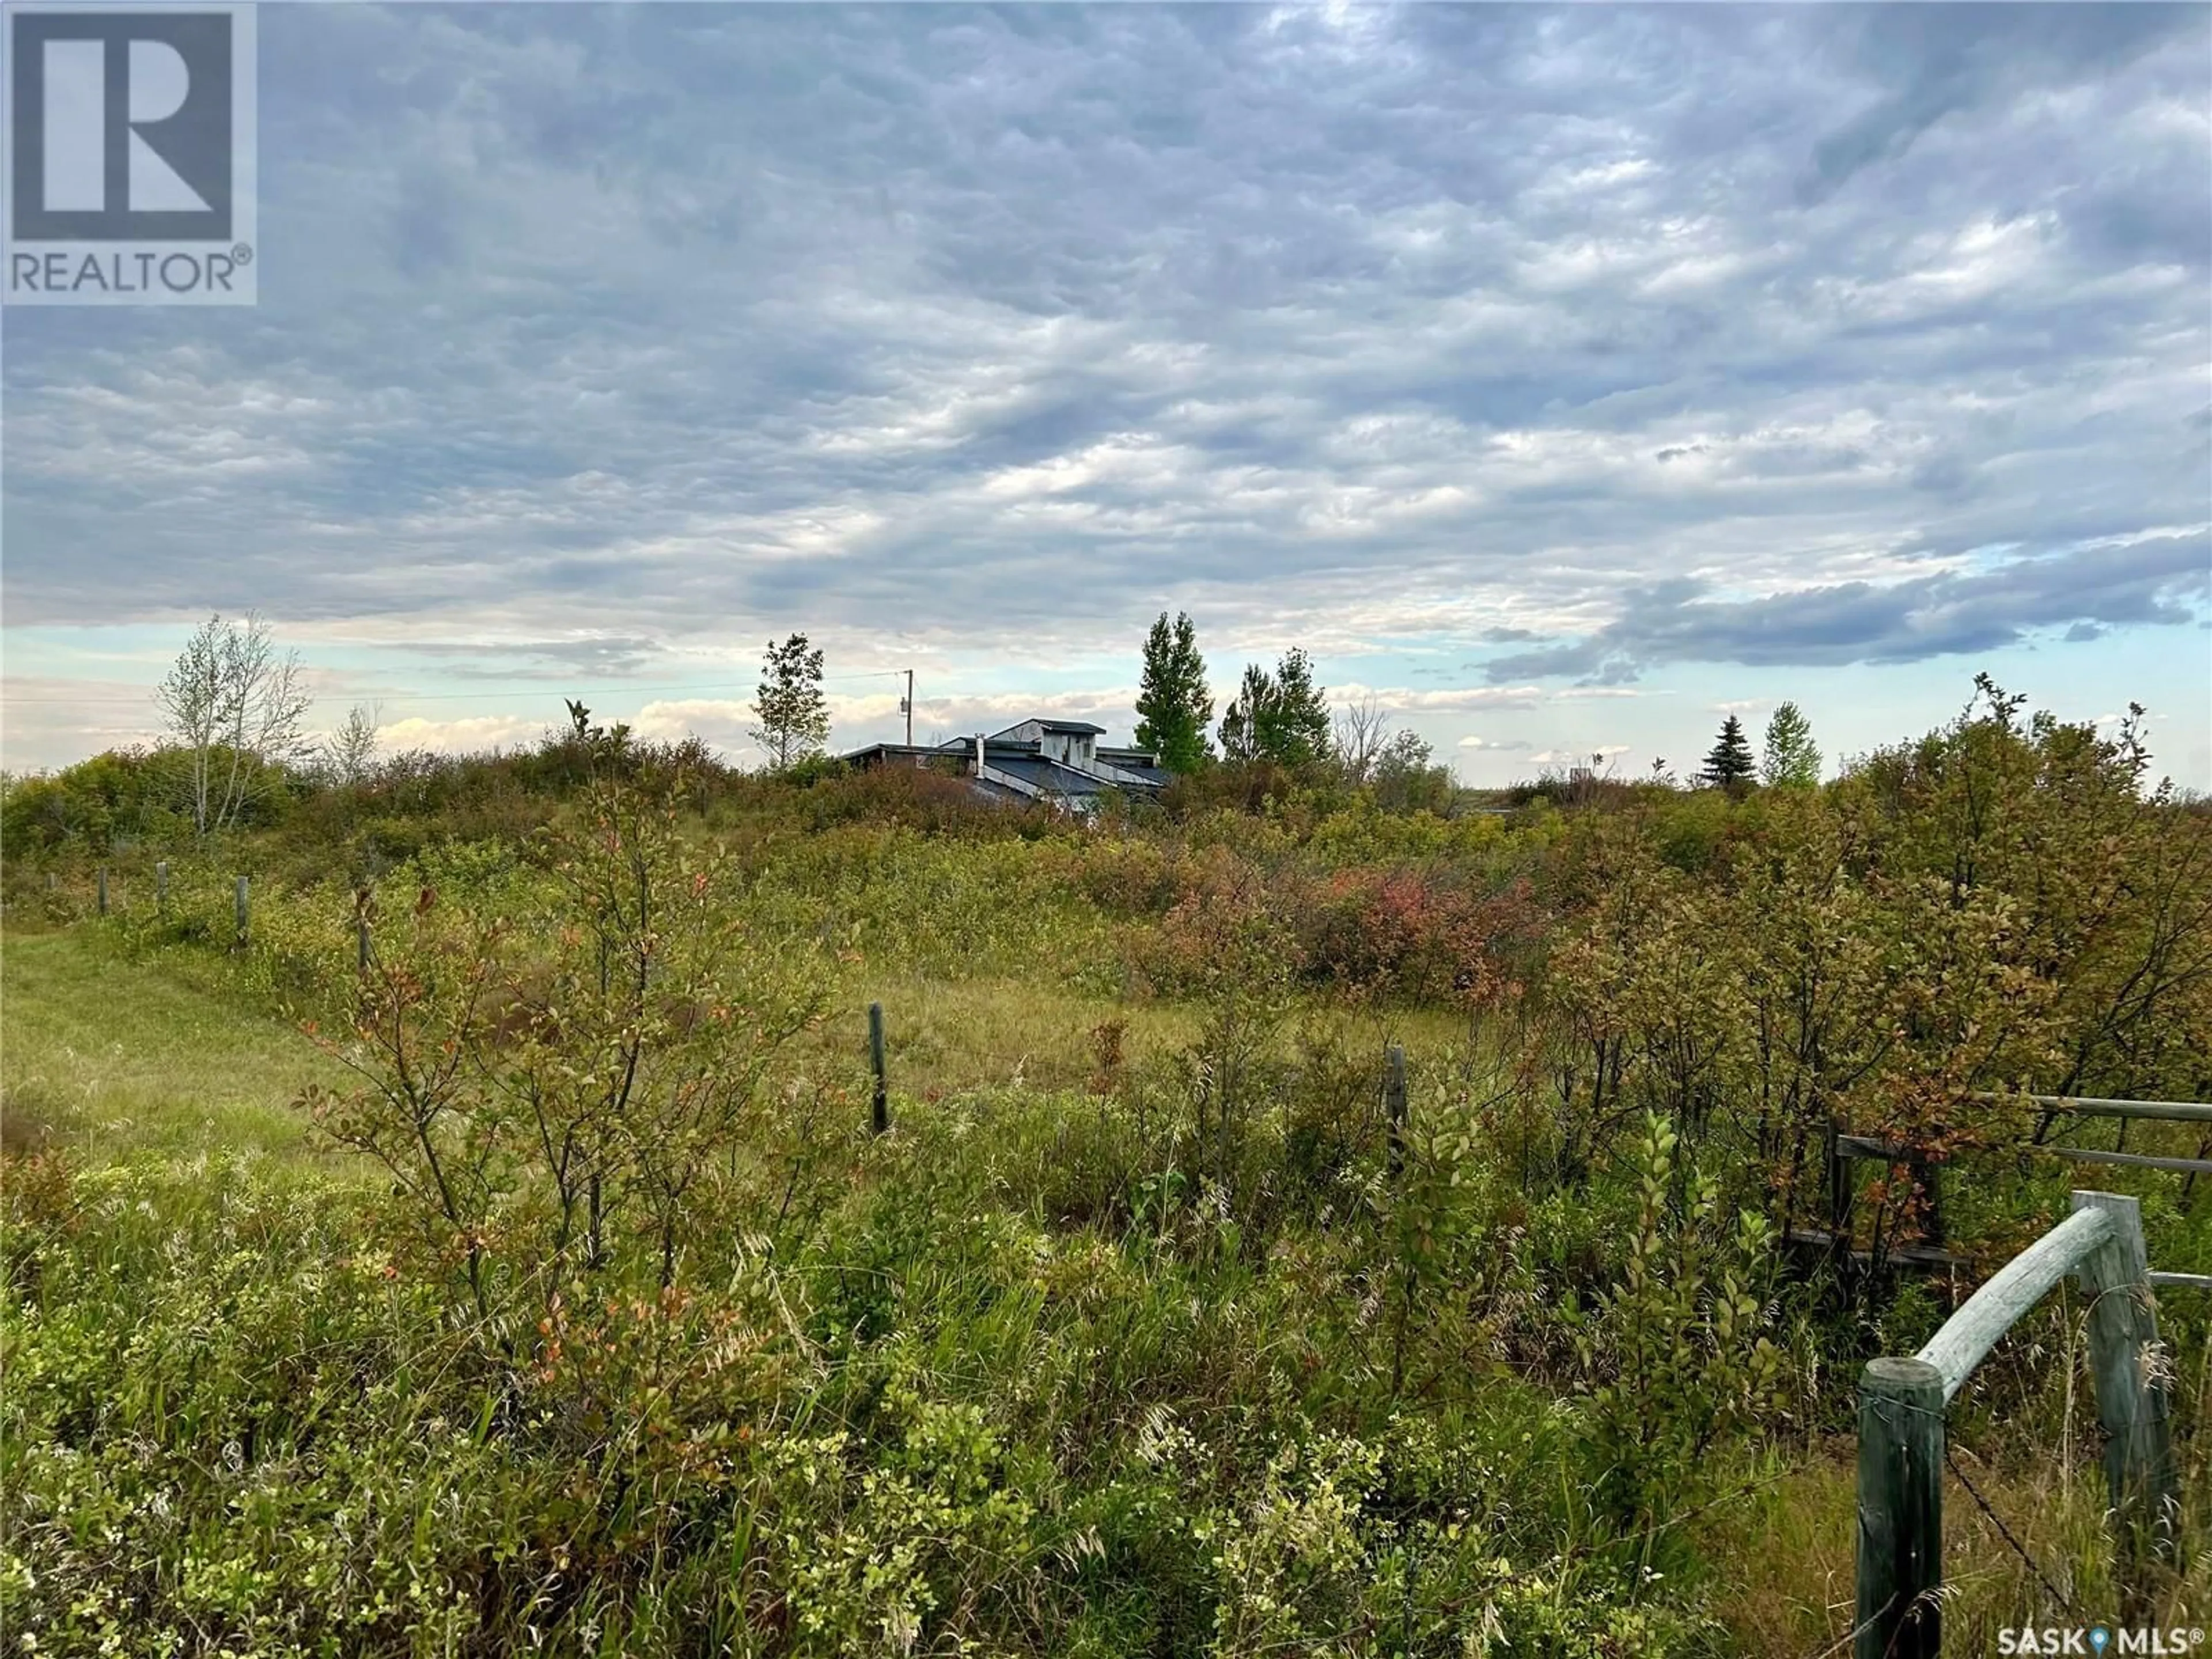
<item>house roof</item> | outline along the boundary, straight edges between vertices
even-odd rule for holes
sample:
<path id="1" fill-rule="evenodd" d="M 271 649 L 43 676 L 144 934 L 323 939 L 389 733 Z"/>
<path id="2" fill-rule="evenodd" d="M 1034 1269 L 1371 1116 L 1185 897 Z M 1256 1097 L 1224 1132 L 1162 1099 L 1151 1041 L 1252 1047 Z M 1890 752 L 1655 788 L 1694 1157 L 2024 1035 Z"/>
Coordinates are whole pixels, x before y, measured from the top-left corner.
<path id="1" fill-rule="evenodd" d="M 1157 756 L 1147 750 L 1100 748 L 1097 752 L 1097 758 L 1102 763 L 1121 771 L 1130 774 L 1156 787 L 1164 787 L 1171 779 L 1171 775 L 1158 764 Z"/>
<path id="2" fill-rule="evenodd" d="M 1100 794 L 1113 786 L 1104 781 L 1047 758 L 1035 756 L 993 756 L 990 763 L 995 769 L 1058 796 L 1079 797 Z"/>
<path id="3" fill-rule="evenodd" d="M 835 757 L 840 763 L 854 763 L 872 756 L 881 755 L 889 756 L 933 757 L 945 752 L 937 747 L 888 742 L 881 742 L 842 753 Z"/>
<path id="4" fill-rule="evenodd" d="M 1142 791 L 1157 790 L 1170 781 L 1152 751 L 1132 747 L 1094 748 L 1096 761 L 1063 760 L 1047 752 L 1036 737 L 1014 738 L 1004 732 L 980 738 L 986 768 L 995 777 L 969 776 L 975 792 L 991 799 L 1026 799 L 1025 790 L 1074 806 L 1088 807 L 1123 785 Z M 974 759 L 980 740 L 975 736 L 963 736 L 928 746 L 881 742 L 840 757 L 848 764 L 880 763 L 894 760 Z M 1105 728 L 1085 722 L 1038 719 L 1022 722 L 1007 731 L 1099 736 Z"/>
<path id="5" fill-rule="evenodd" d="M 1046 719 L 1038 719 L 1033 721 L 1025 721 L 1018 724 L 1034 724 L 1043 731 L 1054 733 L 1103 735 L 1107 728 L 1088 722 Z"/>

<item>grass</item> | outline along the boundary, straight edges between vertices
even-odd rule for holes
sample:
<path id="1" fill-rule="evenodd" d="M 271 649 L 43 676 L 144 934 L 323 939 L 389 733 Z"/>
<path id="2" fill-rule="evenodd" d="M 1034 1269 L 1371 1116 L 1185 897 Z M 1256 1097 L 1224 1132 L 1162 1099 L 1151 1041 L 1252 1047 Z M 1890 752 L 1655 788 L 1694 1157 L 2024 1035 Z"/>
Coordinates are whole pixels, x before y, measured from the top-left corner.
<path id="1" fill-rule="evenodd" d="M 298 1031 L 269 1014 L 242 1005 L 168 961 L 134 962 L 90 928 L 38 932 L 9 927 L 0 947 L 0 1109 L 11 1148 L 52 1145 L 78 1163 L 112 1161 L 143 1152 L 178 1158 L 220 1151 L 260 1152 L 285 1159 L 310 1158 L 300 1119 L 287 1104 L 307 1079 L 331 1080 L 337 1069 Z"/>
<path id="2" fill-rule="evenodd" d="M 1186 1047 L 1196 1038 L 1202 1018 L 1198 1010 L 1182 1003 L 1081 994 L 1060 984 L 1004 977 L 949 980 L 878 975 L 860 978 L 822 1029 L 815 1052 L 828 1058 L 860 1056 L 866 1052 L 866 1003 L 878 1000 L 884 1005 L 889 1071 L 893 1091 L 929 1098 L 1009 1086 L 1054 1091 L 1081 1090 L 1097 1070 L 1093 1031 L 1109 1021 L 1124 1024 L 1123 1059 L 1132 1066 Z M 1461 1034 L 1460 1023 L 1447 1014 L 1428 1010 L 1355 1017 L 1322 1011 L 1316 1002 L 1310 1013 L 1380 1055 L 1386 1042 L 1402 1040 L 1415 1051 L 1436 1053 Z M 1278 1034 L 1277 1048 L 1288 1050 L 1300 1025 L 1295 1014 Z"/>
<path id="3" fill-rule="evenodd" d="M 301 1120 L 289 1104 L 307 1081 L 343 1085 L 349 1077 L 289 1023 L 238 995 L 204 952 L 182 948 L 135 960 L 93 927 L 39 930 L 12 922 L 0 939 L 0 1118 L 12 1149 L 53 1144 L 82 1164 L 148 1152 L 187 1158 L 210 1151 L 252 1151 L 285 1158 L 309 1158 Z M 1188 1044 L 1200 1018 L 1188 1005 L 1080 994 L 1060 984 L 1004 977 L 942 980 L 875 972 L 856 978 L 819 1030 L 795 1054 L 819 1066 L 854 1067 L 866 1051 L 866 1003 L 884 1004 L 893 1096 L 930 1100 L 1009 1087 L 1068 1091 L 1084 1088 L 1097 1070 L 1093 1031 L 1109 1021 L 1124 1024 L 1123 1057 L 1132 1066 Z M 1386 1041 L 1404 1041 L 1416 1052 L 1436 1052 L 1459 1033 L 1451 1016 L 1423 1011 L 1328 1020 L 1379 1054 Z M 1280 1047 L 1295 1040 L 1296 1018 L 1280 1033 Z"/>

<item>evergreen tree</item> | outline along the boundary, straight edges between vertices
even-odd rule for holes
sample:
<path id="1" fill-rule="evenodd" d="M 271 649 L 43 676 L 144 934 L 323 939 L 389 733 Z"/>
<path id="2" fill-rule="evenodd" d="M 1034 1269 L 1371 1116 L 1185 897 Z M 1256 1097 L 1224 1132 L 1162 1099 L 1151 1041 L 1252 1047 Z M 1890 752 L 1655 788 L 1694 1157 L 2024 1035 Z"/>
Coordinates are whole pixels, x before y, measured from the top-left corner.
<path id="1" fill-rule="evenodd" d="M 1755 769 L 1753 754 L 1738 716 L 1731 713 L 1725 718 L 1717 743 L 1707 757 L 1700 776 L 1710 785 L 1735 790 L 1753 777 Z"/>
<path id="2" fill-rule="evenodd" d="M 781 645 L 769 641 L 753 708 L 757 722 L 750 734 L 769 758 L 772 769 L 781 771 L 822 751 L 830 732 L 830 722 L 822 687 L 824 654 L 821 649 L 810 649 L 806 635 L 794 632 Z"/>
<path id="3" fill-rule="evenodd" d="M 1820 781 L 1822 756 L 1813 742 L 1809 723 L 1793 702 L 1785 701 L 1776 708 L 1767 725 L 1764 738 L 1763 781 L 1771 787 L 1814 787 Z"/>
<path id="4" fill-rule="evenodd" d="M 1205 665 L 1196 646 L 1194 626 L 1187 613 L 1179 613 L 1171 627 L 1164 611 L 1153 623 L 1146 639 L 1137 708 L 1140 719 L 1135 732 L 1138 747 L 1155 751 L 1164 769 L 1181 775 L 1196 771 L 1213 757 L 1207 732 L 1214 705 L 1206 684 Z"/>

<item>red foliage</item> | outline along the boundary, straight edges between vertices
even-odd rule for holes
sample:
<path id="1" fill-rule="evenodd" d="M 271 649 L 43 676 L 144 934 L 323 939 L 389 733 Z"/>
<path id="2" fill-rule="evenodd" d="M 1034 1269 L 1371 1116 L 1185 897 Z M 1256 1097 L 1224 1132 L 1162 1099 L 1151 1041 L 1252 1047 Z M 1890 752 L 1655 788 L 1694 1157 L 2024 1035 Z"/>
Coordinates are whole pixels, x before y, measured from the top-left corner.
<path id="1" fill-rule="evenodd" d="M 1311 971 L 1317 976 L 1394 996 L 1484 1006 L 1517 988 L 1514 965 L 1522 948 L 1536 937 L 1541 919 L 1523 882 L 1493 895 L 1479 892 L 1449 873 L 1412 869 L 1338 871 L 1322 881 L 1300 910 L 1299 930 Z"/>

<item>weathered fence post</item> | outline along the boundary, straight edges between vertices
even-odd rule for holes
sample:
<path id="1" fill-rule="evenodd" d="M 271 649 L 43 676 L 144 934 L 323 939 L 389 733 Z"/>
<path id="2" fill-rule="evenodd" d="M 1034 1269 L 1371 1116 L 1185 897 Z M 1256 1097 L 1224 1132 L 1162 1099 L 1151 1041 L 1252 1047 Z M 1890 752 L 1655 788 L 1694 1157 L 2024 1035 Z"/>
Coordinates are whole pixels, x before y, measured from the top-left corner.
<path id="1" fill-rule="evenodd" d="M 1860 1387 L 1855 1659 L 1936 1659 L 1941 1643 L 1942 1507 L 1945 1401 L 1942 1373 L 1936 1364 L 1918 1358 L 1879 1358 L 1866 1365 Z"/>
<path id="2" fill-rule="evenodd" d="M 872 1127 L 873 1133 L 880 1135 L 889 1128 L 889 1115 L 883 1010 L 880 1002 L 871 1002 L 868 1012 L 870 1055 L 872 1075 Z"/>
<path id="3" fill-rule="evenodd" d="M 1923 1152 L 1915 1154 L 1911 1162 L 1912 1175 L 1924 1198 L 1925 1210 L 1923 1225 L 1923 1239 L 1931 1248 L 1940 1249 L 1946 1248 L 1948 1240 L 1942 1210 L 1942 1165 Z"/>
<path id="4" fill-rule="evenodd" d="M 1387 1048 L 1384 1091 L 1387 1115 L 1387 1155 L 1389 1176 L 1395 1183 L 1401 1175 L 1404 1164 L 1407 1109 L 1405 1054 L 1401 1045 L 1393 1044 Z"/>
<path id="5" fill-rule="evenodd" d="M 155 867 L 157 914 L 166 912 L 168 888 L 169 865 L 167 860 L 156 861 Z"/>
<path id="6" fill-rule="evenodd" d="M 235 878 L 234 894 L 235 941 L 238 947 L 244 948 L 249 941 L 250 892 L 249 878 L 244 874 Z"/>
<path id="7" fill-rule="evenodd" d="M 1832 1237 L 1842 1248 L 1846 1261 L 1855 1186 L 1850 1161 L 1844 1156 L 1840 1146 L 1841 1125 L 1832 1115 L 1827 1122 L 1824 1138 L 1824 1159 L 1826 1178 L 1827 1227 Z"/>
<path id="8" fill-rule="evenodd" d="M 97 873 L 97 914 L 102 917 L 107 916 L 110 912 L 107 867 L 103 866 L 99 867 Z"/>
<path id="9" fill-rule="evenodd" d="M 2138 1201 L 2135 1197 L 2092 1191 L 2075 1191 L 2071 1200 L 2075 1210 L 2101 1210 L 2113 1223 L 2112 1237 L 2083 1261 L 2078 1274 L 2079 1287 L 2090 1300 L 2088 1334 L 2099 1415 L 2107 1437 L 2105 1462 L 2123 1562 L 2133 1567 L 2152 1555 L 2168 1556 L 2175 1547 L 2179 1486 L 2170 1439 L 2170 1361 L 2160 1346 Z"/>

